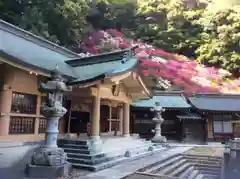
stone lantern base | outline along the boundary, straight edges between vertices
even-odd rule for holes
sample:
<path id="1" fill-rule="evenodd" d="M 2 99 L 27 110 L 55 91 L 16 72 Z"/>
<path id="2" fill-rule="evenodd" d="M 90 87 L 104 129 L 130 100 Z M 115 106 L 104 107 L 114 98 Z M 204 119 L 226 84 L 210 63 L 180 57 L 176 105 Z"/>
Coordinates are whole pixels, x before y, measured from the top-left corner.
<path id="1" fill-rule="evenodd" d="M 155 136 L 150 140 L 154 143 L 166 143 L 167 141 L 166 137 L 164 136 Z"/>
<path id="2" fill-rule="evenodd" d="M 61 177 L 68 175 L 71 171 L 71 164 L 67 162 L 67 157 L 63 150 L 63 149 L 57 147 L 55 148 L 51 148 L 41 147 L 33 154 L 31 163 L 26 165 L 25 174 L 26 172 L 27 177 L 34 178 L 49 178 L 49 179 Z"/>
<path id="3" fill-rule="evenodd" d="M 67 162 L 65 164 L 56 166 L 40 166 L 29 164 L 26 165 L 26 169 L 25 170 L 27 177 L 32 178 L 46 178 L 50 179 L 55 178 L 66 176 L 70 173 L 71 169 L 71 164 Z"/>

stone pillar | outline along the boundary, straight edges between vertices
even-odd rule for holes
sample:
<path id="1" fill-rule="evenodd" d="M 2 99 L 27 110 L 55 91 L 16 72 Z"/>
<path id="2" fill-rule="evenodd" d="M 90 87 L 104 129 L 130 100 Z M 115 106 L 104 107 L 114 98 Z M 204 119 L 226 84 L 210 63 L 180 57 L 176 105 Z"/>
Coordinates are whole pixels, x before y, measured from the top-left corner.
<path id="1" fill-rule="evenodd" d="M 129 131 L 130 125 L 130 105 L 128 103 L 124 103 L 123 112 L 123 136 L 125 137 L 129 137 L 130 135 Z"/>
<path id="2" fill-rule="evenodd" d="M 12 96 L 12 91 L 8 90 L 2 90 L 4 91 L 0 92 L 0 136 L 5 136 L 9 134 L 10 117 L 9 113 L 11 112 Z"/>
<path id="3" fill-rule="evenodd" d="M 161 135 L 161 124 L 162 124 L 164 120 L 161 115 L 162 112 L 165 111 L 162 107 L 161 107 L 159 102 L 156 102 L 156 107 L 153 109 L 151 110 L 155 112 L 155 118 L 154 116 L 153 120 L 155 123 L 155 131 L 154 129 L 155 134 L 153 138 L 152 137 L 152 142 L 159 143 L 166 142 L 166 138 L 165 137 Z"/>
<path id="4" fill-rule="evenodd" d="M 119 107 L 119 121 L 120 119 L 119 125 L 119 129 L 122 135 L 123 133 L 123 108 L 121 107 Z"/>
<path id="5" fill-rule="evenodd" d="M 96 96 L 93 97 L 93 102 L 92 109 L 91 118 L 90 141 L 90 146 L 91 150 L 93 153 L 97 153 L 101 151 L 101 143 L 102 145 L 100 138 L 99 133 L 100 135 L 100 108 L 101 100 L 99 92 L 100 90 L 100 85 L 97 85 L 97 92 Z"/>
<path id="6" fill-rule="evenodd" d="M 70 90 L 63 81 L 62 77 L 57 69 L 52 72 L 51 80 L 46 83 L 41 83 L 39 91 L 48 94 L 48 99 L 47 103 L 42 106 L 41 110 L 44 116 L 48 120 L 44 144 L 38 149 L 34 153 L 31 160 L 31 163 L 27 165 L 25 171 L 28 177 L 33 178 L 56 178 L 61 177 L 67 175 L 70 171 L 72 165 L 67 162 L 67 156 L 63 149 L 58 148 L 57 144 L 58 130 L 58 123 L 60 118 L 66 113 L 66 109 L 62 106 L 62 102 L 63 92 Z"/>

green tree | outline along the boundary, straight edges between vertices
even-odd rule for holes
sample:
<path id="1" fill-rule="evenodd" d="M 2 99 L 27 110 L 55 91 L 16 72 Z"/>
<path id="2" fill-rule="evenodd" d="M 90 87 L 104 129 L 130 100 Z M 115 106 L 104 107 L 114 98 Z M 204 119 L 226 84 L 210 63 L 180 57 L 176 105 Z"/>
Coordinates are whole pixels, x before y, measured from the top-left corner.
<path id="1" fill-rule="evenodd" d="M 201 34 L 201 44 L 197 50 L 198 58 L 199 61 L 212 66 L 212 65 L 226 69 L 235 74 L 235 76 L 239 76 L 240 62 L 240 6 L 236 6 L 232 8 L 226 8 L 222 9 L 222 8 L 216 11 L 205 11 L 202 17 L 199 21 L 199 24 L 202 24 L 204 26 L 204 30 Z"/>
<path id="2" fill-rule="evenodd" d="M 27 30 L 31 31 L 35 34 L 39 35 L 52 41 L 68 47 L 70 48 L 79 41 L 82 37 L 91 27 L 86 21 L 86 17 L 89 11 L 89 4 L 84 0 L 19 0 L 2 0 L 0 4 L 0 9 L 2 13 L 0 17 L 5 20 L 9 22 L 19 26 Z"/>
<path id="3" fill-rule="evenodd" d="M 189 10 L 187 5 L 183 1 L 179 0 L 163 0 L 161 1 L 149 1 L 149 3 L 144 2 L 143 4 L 140 4 L 139 9 L 138 16 L 140 20 L 137 27 L 135 31 L 136 38 L 139 38 L 151 43 L 157 47 L 162 48 L 170 52 L 179 53 L 191 57 L 195 57 L 195 50 L 197 49 L 199 41 L 198 35 L 203 30 L 199 24 L 193 23 L 195 19 L 199 19 L 201 15 L 202 11 L 197 6 Z"/>

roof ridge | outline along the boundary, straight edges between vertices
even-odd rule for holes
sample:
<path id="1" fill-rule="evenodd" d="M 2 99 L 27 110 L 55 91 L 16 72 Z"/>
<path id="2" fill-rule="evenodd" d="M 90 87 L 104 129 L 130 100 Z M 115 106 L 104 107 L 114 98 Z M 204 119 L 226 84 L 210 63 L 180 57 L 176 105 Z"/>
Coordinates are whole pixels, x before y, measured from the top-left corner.
<path id="1" fill-rule="evenodd" d="M 78 54 L 66 48 L 52 42 L 41 37 L 23 29 L 7 22 L 1 19 L 0 20 L 0 29 L 1 29 L 17 36 L 24 38 L 24 39 L 32 42 L 36 44 L 44 47 L 62 54 L 68 57 L 74 58 L 79 56 Z"/>
<path id="2" fill-rule="evenodd" d="M 81 57 L 68 60 L 67 60 L 64 62 L 73 67 L 88 65 L 100 63 L 103 63 L 113 61 L 123 60 L 124 56 L 129 57 L 133 57 L 132 53 L 128 53 L 131 52 L 132 52 L 133 49 L 137 47 L 133 47 L 126 49 L 122 50 L 118 50 L 110 52 L 107 52 L 91 56 Z"/>
<path id="3" fill-rule="evenodd" d="M 234 98 L 239 97 L 240 99 L 240 94 L 236 94 L 226 93 L 218 93 L 220 94 L 216 93 L 206 93 L 204 94 L 195 94 L 191 97 L 197 97 L 197 98 L 201 97 L 205 97 L 209 98 L 207 97 L 211 98 L 209 97 L 214 98 Z"/>

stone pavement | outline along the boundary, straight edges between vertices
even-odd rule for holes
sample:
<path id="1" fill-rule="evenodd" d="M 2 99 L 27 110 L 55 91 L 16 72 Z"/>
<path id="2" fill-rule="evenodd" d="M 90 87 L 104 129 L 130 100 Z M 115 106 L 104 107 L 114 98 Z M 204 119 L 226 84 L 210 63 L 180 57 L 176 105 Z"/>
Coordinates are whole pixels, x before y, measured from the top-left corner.
<path id="1" fill-rule="evenodd" d="M 0 179 L 20 179 L 24 178 L 24 173 L 25 165 L 30 159 L 31 155 L 36 147 L 36 145 L 18 146 L 14 147 L 14 146 L 11 147 L 7 146 L 9 147 L 4 146 L 4 147 L 0 145 Z"/>
<path id="2" fill-rule="evenodd" d="M 75 179 L 119 179 L 125 176 L 129 175 L 133 173 L 137 170 L 145 166 L 156 162 L 165 157 L 179 153 L 182 153 L 192 148 L 187 146 L 183 147 L 178 147 L 174 148 L 143 158 L 121 164 L 108 169 L 103 170 L 95 173 L 91 173 L 81 170 L 74 170 L 72 175 L 64 178 Z M 17 146 L 0 146 L 0 179 L 27 179 L 24 174 L 24 170 L 27 163 L 29 162 L 33 152 L 37 145 Z"/>
<path id="3" fill-rule="evenodd" d="M 121 179 L 121 178 L 131 174 L 144 167 L 151 164 L 158 162 L 158 161 L 175 154 L 183 153 L 191 149 L 193 147 L 189 147 L 188 146 L 184 147 L 178 147 L 170 149 L 167 151 L 160 152 L 156 154 L 146 157 L 136 160 L 121 164 L 95 173 L 91 173 L 85 176 L 80 177 L 74 179 Z"/>

